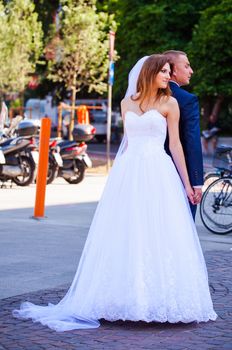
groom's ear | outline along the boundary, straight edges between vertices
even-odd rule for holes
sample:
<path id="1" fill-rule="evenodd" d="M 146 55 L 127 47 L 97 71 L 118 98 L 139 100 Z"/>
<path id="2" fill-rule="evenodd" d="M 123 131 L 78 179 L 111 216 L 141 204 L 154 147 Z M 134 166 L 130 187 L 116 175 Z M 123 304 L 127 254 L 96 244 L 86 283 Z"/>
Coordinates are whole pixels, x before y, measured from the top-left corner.
<path id="1" fill-rule="evenodd" d="M 172 76 L 176 77 L 177 73 L 177 71 L 175 65 L 173 65 L 172 70 Z"/>

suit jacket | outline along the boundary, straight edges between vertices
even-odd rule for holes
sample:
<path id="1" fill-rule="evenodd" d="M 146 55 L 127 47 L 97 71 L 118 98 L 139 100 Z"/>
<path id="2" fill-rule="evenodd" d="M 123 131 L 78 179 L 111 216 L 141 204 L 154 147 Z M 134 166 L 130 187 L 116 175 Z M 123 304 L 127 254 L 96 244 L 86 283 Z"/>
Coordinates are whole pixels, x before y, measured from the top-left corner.
<path id="1" fill-rule="evenodd" d="M 171 88 L 173 97 L 175 97 L 179 105 L 180 113 L 180 121 L 179 125 L 180 133 L 180 138 L 182 145 L 185 157 L 186 164 L 191 185 L 196 186 L 203 185 L 203 163 L 201 143 L 200 135 L 199 116 L 199 106 L 198 99 L 195 95 L 188 92 L 180 87 L 174 82 L 170 82 L 170 88 Z M 168 136 L 165 143 L 166 152 L 170 154 L 168 146 Z"/>

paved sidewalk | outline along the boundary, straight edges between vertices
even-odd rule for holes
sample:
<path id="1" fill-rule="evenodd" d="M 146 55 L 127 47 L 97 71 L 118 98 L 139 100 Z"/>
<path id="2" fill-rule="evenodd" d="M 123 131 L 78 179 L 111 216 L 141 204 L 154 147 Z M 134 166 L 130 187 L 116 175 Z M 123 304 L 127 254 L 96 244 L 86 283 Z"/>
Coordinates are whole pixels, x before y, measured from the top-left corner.
<path id="1" fill-rule="evenodd" d="M 215 308 L 219 316 L 216 322 L 181 324 L 165 324 L 137 322 L 138 323 L 121 321 L 110 323 L 103 320 L 100 328 L 91 330 L 70 331 L 63 333 L 57 333 L 37 323 L 33 323 L 29 320 L 25 321 L 14 319 L 11 315 L 11 311 L 18 306 L 21 301 L 28 300 L 40 304 L 45 304 L 48 302 L 57 303 L 64 294 L 68 286 L 62 286 L 58 288 L 30 293 L 19 296 L 8 298 L 0 301 L 0 315 L 1 319 L 0 324 L 1 331 L 0 338 L 0 349 L 3 350 L 52 350 L 57 350 L 112 349 L 122 350 L 129 349 L 186 350 L 215 350 L 232 349 L 232 313 L 231 294 L 232 286 L 231 275 L 232 261 L 230 252 L 211 251 L 206 253 L 206 257 L 209 274 L 210 286 Z"/>

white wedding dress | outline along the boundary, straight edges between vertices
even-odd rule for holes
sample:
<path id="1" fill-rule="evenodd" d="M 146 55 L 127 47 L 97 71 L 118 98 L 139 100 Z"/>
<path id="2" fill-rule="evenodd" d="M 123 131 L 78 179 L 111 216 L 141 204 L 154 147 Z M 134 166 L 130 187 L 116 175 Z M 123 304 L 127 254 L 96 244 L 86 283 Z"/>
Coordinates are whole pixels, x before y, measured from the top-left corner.
<path id="1" fill-rule="evenodd" d="M 166 119 L 156 110 L 152 109 L 140 116 L 131 111 L 126 112 L 125 127 L 128 139 L 128 146 L 125 152 L 116 159 L 95 214 L 76 274 L 71 286 L 66 295 L 57 305 L 39 306 L 26 302 L 22 304 L 20 310 L 14 310 L 14 316 L 22 318 L 30 318 L 58 331 L 85 328 L 98 327 L 100 318 L 111 321 L 120 320 L 168 322 L 172 323 L 215 320 L 217 316 L 214 311 L 208 285 L 207 272 L 198 237 L 181 180 L 171 159 L 164 150 L 167 127 Z"/>

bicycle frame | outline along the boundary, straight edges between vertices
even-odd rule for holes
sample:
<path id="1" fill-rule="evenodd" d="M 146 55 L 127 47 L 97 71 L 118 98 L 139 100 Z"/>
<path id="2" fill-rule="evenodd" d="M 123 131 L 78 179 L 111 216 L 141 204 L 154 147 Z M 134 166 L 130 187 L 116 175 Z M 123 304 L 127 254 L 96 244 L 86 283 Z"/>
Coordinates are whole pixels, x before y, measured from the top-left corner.
<path id="1" fill-rule="evenodd" d="M 228 187 L 231 186 L 230 182 L 225 180 L 224 179 L 225 183 L 224 182 L 223 187 L 217 197 L 215 197 L 215 203 L 213 206 L 215 210 L 215 211 L 219 210 L 221 206 L 227 207 L 232 206 L 232 193 L 231 191 L 228 195 Z M 230 198 L 230 202 L 229 200 Z"/>

